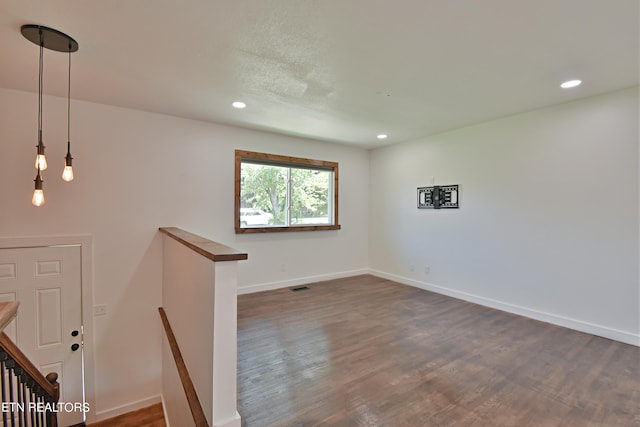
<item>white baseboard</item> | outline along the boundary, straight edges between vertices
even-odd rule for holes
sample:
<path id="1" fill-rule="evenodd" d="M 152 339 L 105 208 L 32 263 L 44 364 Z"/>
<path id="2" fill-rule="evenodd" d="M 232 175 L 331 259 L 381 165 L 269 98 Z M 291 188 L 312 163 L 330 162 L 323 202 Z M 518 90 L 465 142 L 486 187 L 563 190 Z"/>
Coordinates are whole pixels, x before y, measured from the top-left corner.
<path id="1" fill-rule="evenodd" d="M 151 397 L 116 407 L 95 413 L 95 418 L 90 422 L 96 422 L 101 421 L 121 415 L 130 412 L 150 406 L 162 402 L 162 399 L 160 395 L 156 395 Z M 165 418 L 166 420 L 166 413 Z"/>
<path id="2" fill-rule="evenodd" d="M 241 417 L 237 410 L 235 416 L 230 419 L 225 420 L 221 420 L 215 421 L 213 426 L 211 427 L 241 427 Z"/>
<path id="3" fill-rule="evenodd" d="M 375 270 L 369 270 L 369 274 L 407 285 L 445 295 L 455 298 L 504 311 L 537 320 L 602 337 L 636 346 L 640 346 L 640 335 L 578 320 L 532 309 L 451 289 L 420 281 Z"/>
<path id="4" fill-rule="evenodd" d="M 161 395 L 161 400 L 163 411 L 163 415 L 166 427 L 171 427 L 170 424 L 169 419 L 166 408 L 164 397 L 164 395 Z"/>
<path id="5" fill-rule="evenodd" d="M 350 277 L 370 273 L 369 269 L 362 269 L 360 270 L 354 270 L 329 274 L 310 276 L 283 281 L 252 285 L 244 286 L 238 288 L 238 294 L 246 294 L 296 286 L 323 281 Z"/>

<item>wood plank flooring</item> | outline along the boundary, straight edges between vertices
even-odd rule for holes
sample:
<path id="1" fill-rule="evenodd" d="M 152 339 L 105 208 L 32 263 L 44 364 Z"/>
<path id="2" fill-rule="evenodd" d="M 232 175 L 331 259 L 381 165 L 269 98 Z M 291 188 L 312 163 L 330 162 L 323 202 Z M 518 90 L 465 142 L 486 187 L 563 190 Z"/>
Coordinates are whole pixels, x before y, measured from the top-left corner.
<path id="1" fill-rule="evenodd" d="M 88 425 L 88 427 L 165 427 L 165 425 L 162 403 L 157 404 L 102 421 Z"/>
<path id="2" fill-rule="evenodd" d="M 296 292 L 286 289 L 238 296 L 238 376 L 239 410 L 245 427 L 368 426 L 403 427 L 420 426 L 593 427 L 640 426 L 640 348 L 551 325 L 366 275 L 309 285 L 310 289 Z"/>

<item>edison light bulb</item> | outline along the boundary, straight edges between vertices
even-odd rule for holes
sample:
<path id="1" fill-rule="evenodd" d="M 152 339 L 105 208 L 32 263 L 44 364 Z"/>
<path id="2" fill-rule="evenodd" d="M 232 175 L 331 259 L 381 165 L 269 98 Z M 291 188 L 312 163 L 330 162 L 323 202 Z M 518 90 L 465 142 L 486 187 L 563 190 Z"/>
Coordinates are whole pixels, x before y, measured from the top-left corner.
<path id="1" fill-rule="evenodd" d="M 32 204 L 37 207 L 41 206 L 45 203 L 44 194 L 42 189 L 35 189 L 34 192 L 32 200 Z"/>
<path id="2" fill-rule="evenodd" d="M 72 166 L 68 165 L 64 168 L 62 175 L 62 179 L 67 182 L 73 181 L 74 177 Z"/>
<path id="3" fill-rule="evenodd" d="M 68 141 L 68 149 L 67 153 L 65 157 L 65 167 L 62 174 L 62 179 L 67 182 L 73 181 L 74 177 L 72 166 L 72 164 L 73 158 L 70 152 L 70 141 Z"/>
<path id="4" fill-rule="evenodd" d="M 35 168 L 40 170 L 41 171 L 47 169 L 47 163 L 46 158 L 44 154 L 38 154 L 36 158 L 35 164 Z"/>
<path id="5" fill-rule="evenodd" d="M 35 185 L 34 192 L 32 199 L 32 204 L 38 207 L 44 204 L 45 202 L 43 190 L 43 181 L 40 174 L 40 169 L 38 169 L 38 172 L 34 181 Z"/>

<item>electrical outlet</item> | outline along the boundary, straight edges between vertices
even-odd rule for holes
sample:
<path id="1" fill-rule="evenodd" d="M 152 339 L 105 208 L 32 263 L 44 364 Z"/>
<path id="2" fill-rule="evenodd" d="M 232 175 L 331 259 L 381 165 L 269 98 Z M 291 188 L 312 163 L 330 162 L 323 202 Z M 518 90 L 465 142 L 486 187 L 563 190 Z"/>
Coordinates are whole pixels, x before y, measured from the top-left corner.
<path id="1" fill-rule="evenodd" d="M 103 316 L 107 314 L 107 306 L 106 304 L 102 304 L 100 305 L 94 305 L 93 309 L 94 313 L 94 316 Z"/>
<path id="2" fill-rule="evenodd" d="M 411 264 L 409 268 L 410 272 L 414 272 L 415 270 L 415 265 L 413 264 Z"/>
<path id="3" fill-rule="evenodd" d="M 286 264 L 281 264 L 280 269 L 281 272 L 286 272 Z"/>
<path id="4" fill-rule="evenodd" d="M 424 270 L 426 275 L 430 274 L 430 267 L 431 266 L 427 265 Z"/>

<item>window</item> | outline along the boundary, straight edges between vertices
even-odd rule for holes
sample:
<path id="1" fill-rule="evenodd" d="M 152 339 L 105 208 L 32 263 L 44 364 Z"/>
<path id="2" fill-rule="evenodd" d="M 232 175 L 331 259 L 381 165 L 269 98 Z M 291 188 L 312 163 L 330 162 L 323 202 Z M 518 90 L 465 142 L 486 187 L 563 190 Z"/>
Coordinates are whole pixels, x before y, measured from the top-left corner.
<path id="1" fill-rule="evenodd" d="M 235 155 L 235 233 L 295 231 L 328 230 L 340 229 L 338 222 L 338 163 L 270 154 L 236 150 Z"/>

